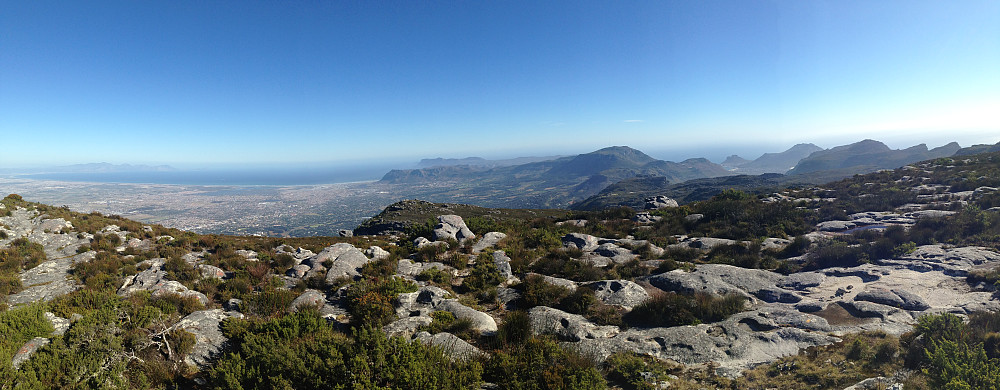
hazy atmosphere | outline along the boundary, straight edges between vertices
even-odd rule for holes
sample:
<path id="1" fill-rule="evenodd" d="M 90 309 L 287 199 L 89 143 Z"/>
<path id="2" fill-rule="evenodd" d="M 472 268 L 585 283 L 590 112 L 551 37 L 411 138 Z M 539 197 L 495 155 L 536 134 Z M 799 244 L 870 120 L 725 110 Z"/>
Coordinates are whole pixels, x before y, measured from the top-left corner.
<path id="1" fill-rule="evenodd" d="M 922 142 L 933 148 L 954 140 L 963 145 L 998 142 L 1000 121 L 1000 3 L 993 1 L 789 2 L 785 1 L 521 2 L 292 2 L 40 2 L 8 2 L 0 16 L 0 126 L 5 136 L 0 168 L 98 162 L 170 165 L 181 168 L 223 164 L 404 165 L 425 157 L 508 157 L 579 154 L 610 145 L 628 145 L 665 160 L 705 156 L 717 162 L 732 152 L 751 158 L 807 141 L 826 148 L 872 137 L 898 149 Z"/>
<path id="2" fill-rule="evenodd" d="M 1000 389 L 1000 0 L 365 1 L 0 0 L 0 389 L 328 389 L 541 390 Z"/>

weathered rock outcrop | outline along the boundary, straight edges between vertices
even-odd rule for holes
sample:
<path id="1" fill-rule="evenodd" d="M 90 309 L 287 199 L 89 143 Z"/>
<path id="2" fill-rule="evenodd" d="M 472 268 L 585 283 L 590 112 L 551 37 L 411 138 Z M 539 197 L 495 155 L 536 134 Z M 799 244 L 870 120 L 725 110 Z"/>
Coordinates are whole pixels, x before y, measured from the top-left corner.
<path id="1" fill-rule="evenodd" d="M 140 264 L 148 265 L 149 268 L 134 275 L 127 277 L 123 285 L 118 291 L 118 295 L 123 296 L 127 296 L 137 291 L 150 291 L 153 297 L 161 296 L 167 294 L 175 294 L 185 297 L 195 297 L 204 305 L 208 305 L 210 301 L 203 293 L 196 291 L 190 289 L 179 282 L 167 279 L 167 273 L 164 267 L 165 259 L 159 258 L 147 260 Z"/>
<path id="2" fill-rule="evenodd" d="M 562 238 L 563 247 L 579 249 L 583 251 L 592 251 L 598 247 L 598 237 L 580 233 L 570 233 L 563 237 Z"/>
<path id="3" fill-rule="evenodd" d="M 235 312 L 227 312 L 220 309 L 213 309 L 194 312 L 181 319 L 174 327 L 189 332 L 195 336 L 195 344 L 184 360 L 187 364 L 201 368 L 208 367 L 221 351 L 228 340 L 221 332 L 219 325 L 225 318 L 232 317 L 242 318 L 242 314 Z"/>
<path id="4" fill-rule="evenodd" d="M 574 342 L 586 339 L 604 338 L 611 337 L 619 333 L 618 326 L 600 326 L 592 323 L 582 316 L 565 312 L 560 310 L 544 306 L 536 306 L 529 311 L 532 332 L 537 335 L 542 334 L 552 334 L 564 341 Z"/>
<path id="5" fill-rule="evenodd" d="M 476 237 L 474 233 L 467 227 L 463 219 L 457 215 L 451 214 L 437 217 L 439 222 L 435 227 L 433 234 L 435 240 L 441 240 L 454 239 L 460 242 L 464 241 L 468 239 L 472 239 Z"/>
<path id="6" fill-rule="evenodd" d="M 596 298 L 605 304 L 621 306 L 627 310 L 631 310 L 632 308 L 641 304 L 651 297 L 646 290 L 638 284 L 634 282 L 626 280 L 605 280 L 585 284 L 585 287 L 589 288 L 595 291 Z"/>
<path id="7" fill-rule="evenodd" d="M 338 243 L 326 248 L 318 254 L 308 260 L 315 267 L 329 261 L 331 266 L 326 270 L 326 280 L 328 284 L 339 278 L 348 278 L 352 279 L 360 276 L 360 268 L 371 260 L 360 250 L 348 243 Z"/>
<path id="8" fill-rule="evenodd" d="M 498 330 L 496 322 L 489 314 L 475 310 L 459 303 L 457 299 L 448 299 L 449 293 L 441 288 L 432 286 L 425 286 L 415 292 L 399 294 L 396 299 L 396 313 L 399 318 L 415 317 L 420 316 L 429 317 L 433 311 L 449 311 L 459 319 L 465 319 L 470 321 L 472 330 L 485 334 L 492 334 Z"/>
<path id="9" fill-rule="evenodd" d="M 678 202 L 675 200 L 664 195 L 660 195 L 654 197 L 644 198 L 644 204 L 645 202 L 644 208 L 648 210 L 651 209 L 658 209 L 665 208 L 678 207 Z"/>
<path id="10" fill-rule="evenodd" d="M 501 232 L 489 232 L 483 235 L 483 236 L 472 248 L 473 253 L 477 253 L 481 252 L 487 248 L 495 246 L 502 239 L 506 238 L 506 234 Z"/>
<path id="11" fill-rule="evenodd" d="M 432 335 L 427 332 L 420 332 L 414 336 L 414 339 L 426 344 L 436 346 L 442 349 L 451 359 L 459 361 L 469 361 L 486 355 L 486 353 L 458 337 L 450 333 L 443 332 Z"/>

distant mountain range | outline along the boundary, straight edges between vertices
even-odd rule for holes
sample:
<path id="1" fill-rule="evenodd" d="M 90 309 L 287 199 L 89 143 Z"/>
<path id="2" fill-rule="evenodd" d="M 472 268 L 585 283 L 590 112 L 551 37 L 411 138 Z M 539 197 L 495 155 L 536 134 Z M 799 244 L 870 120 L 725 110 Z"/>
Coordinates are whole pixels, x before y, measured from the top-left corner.
<path id="1" fill-rule="evenodd" d="M 915 162 L 965 153 L 972 154 L 990 151 L 1000 151 L 1000 145 L 980 145 L 964 149 L 954 142 L 932 149 L 923 144 L 895 151 L 879 141 L 864 140 L 859 142 L 823 150 L 811 144 L 801 144 L 781 153 L 768 153 L 751 162 L 733 154 L 721 164 L 732 172 L 750 172 L 777 168 L 809 150 L 814 150 L 796 162 L 784 175 L 773 173 L 695 179 L 679 183 L 656 177 L 637 177 L 624 180 L 607 187 L 594 196 L 573 205 L 573 209 L 592 210 L 618 206 L 642 207 L 644 198 L 657 195 L 665 195 L 684 203 L 707 199 L 725 189 L 732 188 L 753 192 L 766 192 L 789 186 L 808 184 L 821 184 L 857 174 L 872 172 L 881 169 L 893 169 Z"/>
<path id="2" fill-rule="evenodd" d="M 929 150 L 926 144 L 920 144 L 905 149 L 893 150 L 884 144 L 878 141 L 868 139 L 853 144 L 840 146 L 826 150 L 817 151 L 812 153 L 798 163 L 786 173 L 792 176 L 821 171 L 849 171 L 851 175 L 861 173 L 866 173 L 881 169 L 894 169 L 910 163 L 935 158 L 952 156 L 961 149 L 960 145 L 954 142 Z"/>
<path id="3" fill-rule="evenodd" d="M 784 173 L 791 169 L 803 159 L 815 152 L 822 151 L 821 147 L 810 143 L 806 144 L 798 144 L 783 152 L 777 153 L 766 153 L 756 159 L 751 161 L 735 155 L 729 157 L 721 165 L 734 173 L 747 174 Z"/>
<path id="4" fill-rule="evenodd" d="M 393 170 L 385 174 L 379 183 L 397 186 L 399 191 L 413 197 L 435 202 L 473 204 L 486 207 L 598 209 L 618 205 L 641 206 L 643 197 L 658 195 L 672 196 L 683 202 L 706 199 L 727 188 L 754 189 L 777 189 L 783 186 L 798 184 L 819 184 L 862 173 L 895 168 L 919 161 L 954 155 L 958 152 L 1000 149 L 1000 145 L 979 145 L 964 150 L 955 142 L 929 150 L 924 143 L 904 149 L 895 150 L 878 141 L 865 140 L 825 150 L 813 144 L 798 144 L 780 153 L 766 153 L 754 160 L 748 160 L 734 154 L 718 165 L 701 157 L 677 162 L 658 160 L 628 146 L 614 146 L 583 154 L 521 164 L 503 165 L 480 158 L 422 160 L 421 164 L 429 167 L 417 169 Z M 516 160 L 497 160 L 512 163 Z"/>
<path id="5" fill-rule="evenodd" d="M 960 156 L 977 154 L 982 153 L 995 152 L 1000 151 L 1000 141 L 996 144 L 991 145 L 989 144 L 984 144 L 974 145 L 969 147 L 963 148 L 954 154 L 956 156 Z"/>
<path id="6" fill-rule="evenodd" d="M 565 156 L 547 156 L 545 157 L 521 157 L 510 159 L 490 160 L 479 157 L 469 157 L 457 159 L 453 158 L 444 158 L 422 159 L 417 164 L 417 168 L 430 168 L 435 167 L 464 165 L 490 168 L 497 167 L 519 165 L 538 162 L 554 160 Z"/>
<path id="7" fill-rule="evenodd" d="M 491 168 L 482 166 L 468 165 L 439 166 L 430 168 L 389 171 L 381 180 L 383 184 L 408 184 L 407 193 L 414 192 L 422 199 L 438 202 L 468 203 L 490 207 L 546 208 L 565 207 L 597 193 L 609 185 L 628 178 L 639 176 L 657 176 L 673 182 L 683 181 L 696 178 L 725 176 L 733 174 L 722 167 L 703 158 L 690 159 L 679 162 L 657 160 L 637 150 L 624 146 L 615 146 L 580 155 L 524 164 Z"/>

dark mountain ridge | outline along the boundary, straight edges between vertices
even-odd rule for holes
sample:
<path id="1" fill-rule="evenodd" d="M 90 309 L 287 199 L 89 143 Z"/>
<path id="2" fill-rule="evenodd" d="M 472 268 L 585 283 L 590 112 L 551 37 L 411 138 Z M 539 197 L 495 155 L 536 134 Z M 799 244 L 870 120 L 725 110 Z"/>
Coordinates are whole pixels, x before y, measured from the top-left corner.
<path id="1" fill-rule="evenodd" d="M 882 142 L 868 139 L 859 142 L 815 152 L 803 159 L 793 168 L 788 171 L 789 176 L 815 172 L 848 169 L 856 173 L 866 173 L 881 169 L 891 169 L 915 162 L 930 159 L 951 156 L 961 149 L 960 145 L 954 142 L 932 149 L 928 149 L 926 144 L 919 144 L 906 149 L 892 150 Z"/>
<path id="2" fill-rule="evenodd" d="M 696 178 L 726 176 L 731 174 L 719 165 L 702 158 L 689 159 L 678 163 L 658 160 L 638 150 L 625 146 L 612 146 L 589 153 L 552 160 L 509 166 L 489 168 L 480 166 L 464 165 L 389 171 L 379 183 L 411 185 L 405 190 L 412 196 L 438 202 L 464 202 L 490 207 L 546 208 L 553 207 L 564 207 L 595 194 L 610 184 L 629 178 L 642 175 L 664 177 L 671 181 L 682 181 Z"/>

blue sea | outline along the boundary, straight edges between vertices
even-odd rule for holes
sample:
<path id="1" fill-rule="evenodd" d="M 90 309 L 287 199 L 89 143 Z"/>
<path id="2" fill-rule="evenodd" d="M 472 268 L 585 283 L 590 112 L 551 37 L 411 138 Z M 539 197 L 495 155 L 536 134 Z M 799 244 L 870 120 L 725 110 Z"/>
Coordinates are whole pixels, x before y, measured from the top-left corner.
<path id="1" fill-rule="evenodd" d="M 330 167 L 233 168 L 223 168 L 191 170 L 156 171 L 64 173 L 45 173 L 21 174 L 16 176 L 28 179 L 80 182 L 115 183 L 171 184 L 184 185 L 230 185 L 253 186 L 285 186 L 327 184 L 378 180 L 395 166 L 383 165 L 374 165 L 370 166 Z"/>

